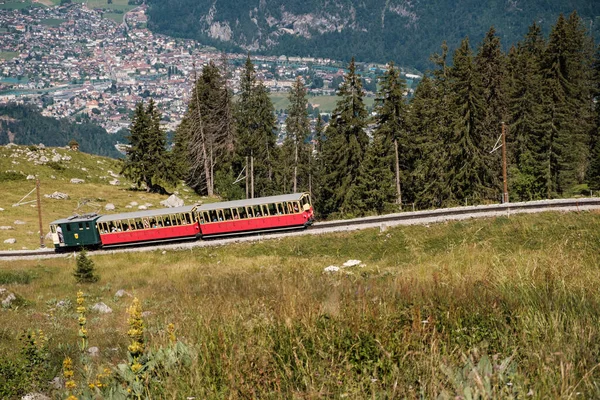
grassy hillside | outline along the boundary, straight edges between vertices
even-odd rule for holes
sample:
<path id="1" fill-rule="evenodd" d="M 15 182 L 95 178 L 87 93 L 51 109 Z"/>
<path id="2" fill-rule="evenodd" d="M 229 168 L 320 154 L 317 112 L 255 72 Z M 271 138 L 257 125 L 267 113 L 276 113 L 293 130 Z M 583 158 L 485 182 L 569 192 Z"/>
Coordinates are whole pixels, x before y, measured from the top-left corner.
<path id="1" fill-rule="evenodd" d="M 35 203 L 26 204 L 18 207 L 12 207 L 35 187 L 35 180 L 27 180 L 28 175 L 37 175 L 40 180 L 44 231 L 49 232 L 48 222 L 71 215 L 97 211 L 109 213 L 103 209 L 107 203 L 113 203 L 116 208 L 113 212 L 135 211 L 141 205 L 149 203 L 155 208 L 160 208 L 160 202 L 169 196 L 148 193 L 131 189 L 131 183 L 123 177 L 117 178 L 121 184 L 114 186 L 108 183 L 115 179 L 110 173 L 117 174 L 121 171 L 121 162 L 114 159 L 71 151 L 64 148 L 54 148 L 38 149 L 34 146 L 14 146 L 10 147 L 0 146 L 0 184 L 2 188 L 0 203 L 0 226 L 9 226 L 14 229 L 0 231 L 0 250 L 19 249 L 25 248 L 32 249 L 39 247 L 38 224 L 38 215 Z M 190 188 L 178 187 L 179 195 L 188 205 L 201 200 Z M 51 194 L 57 191 L 68 194 L 69 200 L 57 200 L 43 197 L 47 194 Z M 39 165 L 34 162 L 44 156 L 49 160 L 58 155 L 62 157 L 60 161 Z M 14 244 L 4 244 L 5 239 L 14 238 L 18 241 Z M 76 184 L 70 183 L 72 178 L 83 179 L 84 183 Z M 23 201 L 35 200 L 35 192 Z M 137 202 L 138 206 L 127 207 L 132 202 Z M 17 220 L 25 222 L 25 224 L 14 224 Z M 47 246 L 51 246 L 51 241 L 46 241 Z"/>
<path id="2" fill-rule="evenodd" d="M 77 285 L 71 275 L 75 262 L 72 258 L 0 263 L 0 286 L 17 295 L 19 307 L 0 310 L 0 368 L 15 393 L 35 384 L 48 394 L 47 381 L 58 375 L 65 355 L 74 359 L 76 392 L 96 381 L 96 372 L 108 367 L 98 390 L 108 397 L 121 388 L 149 390 L 153 398 L 438 398 L 511 398 L 598 398 L 600 373 L 600 274 L 600 213 L 587 213 L 523 215 L 424 226 L 398 227 L 383 233 L 376 230 L 320 236 L 291 237 L 275 241 L 182 251 L 94 256 L 93 260 L 101 277 L 97 284 Z M 137 377 L 126 365 L 129 344 L 127 310 L 134 296 L 140 300 L 143 313 L 147 358 L 141 359 Z M 98 357 L 79 357 L 76 291 L 83 290 L 87 312 L 88 347 L 99 347 Z M 27 341 L 17 339 L 26 330 L 41 329 L 48 340 L 47 347 L 30 343 L 26 356 L 16 353 Z M 339 265 L 350 259 L 360 259 L 364 264 L 329 274 L 324 272 L 326 266 Z M 102 301 L 113 310 L 108 314 L 91 311 L 91 306 Z M 80 360 L 87 360 L 87 378 Z M 116 296 L 121 288 L 129 294 Z M 116 372 L 120 362 L 124 372 Z"/>

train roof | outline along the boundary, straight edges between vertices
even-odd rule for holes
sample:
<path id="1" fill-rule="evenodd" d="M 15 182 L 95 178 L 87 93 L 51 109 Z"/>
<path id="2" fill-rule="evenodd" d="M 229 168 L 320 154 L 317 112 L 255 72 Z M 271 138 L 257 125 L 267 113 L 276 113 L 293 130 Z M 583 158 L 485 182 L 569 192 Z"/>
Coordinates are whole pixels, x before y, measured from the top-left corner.
<path id="1" fill-rule="evenodd" d="M 293 194 L 281 195 L 265 197 L 250 199 L 221 202 L 206 204 L 204 204 L 198 207 L 198 211 L 206 211 L 218 209 L 234 208 L 258 205 L 272 203 L 278 203 L 292 201 L 296 201 L 300 200 L 305 193 L 295 193 Z"/>
<path id="2" fill-rule="evenodd" d="M 93 213 L 92 214 L 76 215 L 75 215 L 65 218 L 53 221 L 49 224 L 55 225 L 59 224 L 70 223 L 87 222 L 94 221 L 100 217 L 100 215 Z"/>
<path id="3" fill-rule="evenodd" d="M 157 209 L 151 210 L 144 210 L 140 211 L 123 213 L 115 214 L 104 215 L 96 222 L 102 222 L 120 220 L 128 219 L 149 217 L 166 215 L 178 213 L 185 213 L 193 211 L 197 206 L 195 203 L 194 205 L 178 207 Z"/>

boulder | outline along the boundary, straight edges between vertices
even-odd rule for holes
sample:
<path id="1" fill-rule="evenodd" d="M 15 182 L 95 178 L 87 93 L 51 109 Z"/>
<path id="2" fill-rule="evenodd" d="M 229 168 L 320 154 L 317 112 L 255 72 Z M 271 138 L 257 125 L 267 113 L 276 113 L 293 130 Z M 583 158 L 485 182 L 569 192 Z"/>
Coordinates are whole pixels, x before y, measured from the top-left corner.
<path id="1" fill-rule="evenodd" d="M 17 299 L 14 293 L 7 293 L 3 298 L 1 302 L 3 308 L 8 308 L 11 306 L 12 302 L 16 300 Z"/>
<path id="2" fill-rule="evenodd" d="M 109 181 L 109 184 L 115 186 L 119 185 L 120 183 L 121 182 L 117 179 L 112 179 L 114 180 Z"/>
<path id="3" fill-rule="evenodd" d="M 45 149 L 45 145 L 42 143 L 41 143 L 37 145 L 38 149 Z"/>
<path id="4" fill-rule="evenodd" d="M 33 180 L 37 178 L 33 175 L 28 175 L 26 179 L 29 180 Z"/>
<path id="5" fill-rule="evenodd" d="M 43 156 L 41 156 L 38 161 L 40 163 L 45 163 L 49 162 L 49 159 L 47 157 Z"/>
<path id="6" fill-rule="evenodd" d="M 56 191 L 54 193 L 50 194 L 45 194 L 44 197 L 46 198 L 50 198 L 60 200 L 67 199 L 69 198 L 68 194 Z"/>
<path id="7" fill-rule="evenodd" d="M 125 295 L 127 295 L 131 297 L 132 296 L 123 289 L 119 289 L 115 294 L 115 297 L 120 298 L 124 296 Z"/>
<path id="8" fill-rule="evenodd" d="M 104 303 L 102 302 L 101 302 L 94 304 L 91 308 L 91 310 L 96 311 L 100 313 L 112 313 L 112 309 Z"/>
<path id="9" fill-rule="evenodd" d="M 74 184 L 78 184 L 86 182 L 85 181 L 85 180 L 77 178 L 72 178 L 70 181 L 70 183 Z"/>
<path id="10" fill-rule="evenodd" d="M 179 207 L 184 206 L 184 201 L 180 198 L 173 194 L 167 199 L 160 202 L 161 205 L 168 208 Z"/>
<path id="11" fill-rule="evenodd" d="M 339 271 L 340 269 L 339 267 L 331 265 L 325 268 L 324 267 L 324 272 L 329 273 L 334 273 Z"/>
<path id="12" fill-rule="evenodd" d="M 138 209 L 141 210 L 147 210 L 148 208 L 148 207 L 144 205 L 142 205 L 138 206 Z"/>
<path id="13" fill-rule="evenodd" d="M 110 211 L 115 210 L 115 205 L 111 203 L 108 203 L 104 206 L 105 210 Z"/>
<path id="14" fill-rule="evenodd" d="M 2 208 L 0 208 L 0 212 L 3 211 L 5 210 Z"/>
<path id="15" fill-rule="evenodd" d="M 9 226 L 0 226 L 0 230 L 13 230 L 14 228 L 15 227 Z"/>
<path id="16" fill-rule="evenodd" d="M 62 155 L 56 154 L 52 157 L 52 161 L 55 162 L 60 162 L 62 157 L 60 156 Z"/>
<path id="17" fill-rule="evenodd" d="M 138 202 L 134 201 L 133 201 L 129 203 L 129 205 L 134 206 L 138 206 Z"/>
<path id="18" fill-rule="evenodd" d="M 357 266 L 361 266 L 362 262 L 359 260 L 358 260 L 353 259 L 349 260 L 344 263 L 343 262 L 343 267 L 350 267 Z"/>
<path id="19" fill-rule="evenodd" d="M 14 244 L 16 243 L 16 239 L 14 238 L 11 238 L 4 240 L 4 243 L 7 244 Z"/>
<path id="20" fill-rule="evenodd" d="M 64 156 L 60 159 L 62 159 L 62 161 L 70 161 L 72 159 L 71 156 Z"/>

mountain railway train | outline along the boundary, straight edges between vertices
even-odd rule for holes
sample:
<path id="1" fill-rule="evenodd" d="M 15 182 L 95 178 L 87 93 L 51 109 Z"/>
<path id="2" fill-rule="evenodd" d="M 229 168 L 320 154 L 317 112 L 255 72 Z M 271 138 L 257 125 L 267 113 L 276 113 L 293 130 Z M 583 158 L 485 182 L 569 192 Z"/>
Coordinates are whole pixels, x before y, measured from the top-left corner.
<path id="1" fill-rule="evenodd" d="M 217 203 L 104 215 L 93 214 L 77 215 L 54 221 L 50 225 L 53 240 L 56 252 L 79 250 L 83 248 L 101 248 L 178 240 L 209 238 L 223 236 L 258 233 L 282 230 L 305 228 L 314 222 L 314 212 L 308 192 Z"/>

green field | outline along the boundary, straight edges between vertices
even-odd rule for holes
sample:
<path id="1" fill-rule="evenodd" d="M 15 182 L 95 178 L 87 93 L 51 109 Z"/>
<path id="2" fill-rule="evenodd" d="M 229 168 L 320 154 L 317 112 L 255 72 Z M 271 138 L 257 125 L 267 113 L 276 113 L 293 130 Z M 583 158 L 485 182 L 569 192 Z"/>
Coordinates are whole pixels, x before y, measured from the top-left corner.
<path id="1" fill-rule="evenodd" d="M 41 24 L 49 26 L 54 27 L 58 26 L 66 21 L 67 20 L 61 19 L 46 19 L 41 21 Z"/>
<path id="2" fill-rule="evenodd" d="M 321 112 L 330 113 L 335 109 L 338 98 L 337 96 L 307 96 L 307 100 L 309 104 L 313 105 L 314 108 L 318 107 Z M 287 93 L 271 93 L 270 97 L 276 111 L 278 111 L 281 109 L 285 110 L 289 106 L 288 95 Z M 365 103 L 367 107 L 372 107 L 374 102 L 374 98 L 369 97 L 364 99 Z"/>
<path id="3" fill-rule="evenodd" d="M 34 2 L 30 0 L 6 0 L 1 4 L 0 5 L 0 9 L 21 9 L 31 7 L 38 7 L 42 5 L 38 2 Z"/>
<path id="4" fill-rule="evenodd" d="M 113 4 L 108 4 L 107 0 L 74 0 L 73 3 L 85 3 L 88 8 L 95 9 L 100 8 L 117 10 L 124 11 L 126 12 L 136 7 L 134 6 L 128 5 L 128 0 L 113 0 Z"/>
<path id="5" fill-rule="evenodd" d="M 21 396 L 35 386 L 37 391 L 65 399 L 65 390 L 50 390 L 47 382 L 59 374 L 65 356 L 75 361 L 74 392 L 83 398 L 91 383 L 102 382 L 100 398 L 117 398 L 115 391 L 137 388 L 151 398 L 274 398 L 299 399 L 337 398 L 482 399 L 509 398 L 557 399 L 598 398 L 600 340 L 600 230 L 600 213 L 587 213 L 523 215 L 400 228 L 300 237 L 193 250 L 92 256 L 101 279 L 95 284 L 75 284 L 71 274 L 76 263 L 70 256 L 52 260 L 0 262 L 0 286 L 17 295 L 17 306 L 0 311 L 0 365 L 5 381 L 0 381 L 0 394 L 6 398 Z M 137 376 L 128 365 L 127 309 L 132 303 L 133 296 L 141 300 L 146 353 Z M 76 291 L 84 291 L 89 346 L 99 347 L 99 356 L 92 358 L 79 355 Z M 49 340 L 46 347 L 18 339 L 23 332 L 41 329 Z M 360 259 L 364 265 L 329 274 L 322 272 L 329 265 L 339 266 L 349 259 Z M 102 301 L 113 310 L 109 315 L 91 311 L 91 306 Z M 96 374 L 105 368 L 109 372 L 100 379 Z M 123 288 L 129 295 L 115 296 Z"/>
<path id="6" fill-rule="evenodd" d="M 1 51 L 0 54 L 0 59 L 9 60 L 10 60 L 18 56 L 19 53 L 10 51 Z"/>

